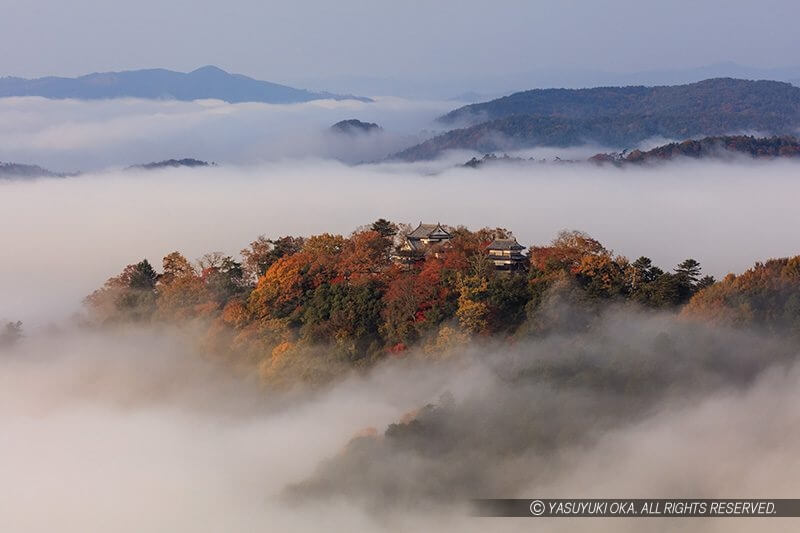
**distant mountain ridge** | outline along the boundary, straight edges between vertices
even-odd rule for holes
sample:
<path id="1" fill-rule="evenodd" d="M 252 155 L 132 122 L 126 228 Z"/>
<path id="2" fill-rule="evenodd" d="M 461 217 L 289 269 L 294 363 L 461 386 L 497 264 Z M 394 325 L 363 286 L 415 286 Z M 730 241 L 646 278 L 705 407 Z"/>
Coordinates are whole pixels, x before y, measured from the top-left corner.
<path id="1" fill-rule="evenodd" d="M 683 68 L 650 69 L 637 71 L 611 71 L 594 68 L 544 67 L 520 71 L 509 71 L 497 76 L 490 76 L 478 70 L 465 72 L 461 75 L 445 74 L 434 75 L 426 74 L 399 77 L 338 75 L 325 77 L 313 76 L 302 78 L 301 86 L 324 87 L 330 90 L 421 99 L 452 99 L 456 95 L 463 95 L 462 103 L 475 103 L 530 89 L 565 88 L 573 89 L 615 86 L 658 86 L 688 84 L 708 79 L 723 78 L 788 81 L 797 85 L 800 80 L 800 65 L 764 68 L 742 65 L 732 62 L 719 62 L 695 67 Z M 475 98 L 475 92 L 479 95 L 494 95 Z"/>
<path id="2" fill-rule="evenodd" d="M 782 113 L 787 111 L 787 104 L 793 113 L 800 114 L 800 89 L 789 83 L 765 80 L 754 81 L 729 78 L 714 78 L 691 84 L 647 87 L 643 86 L 609 87 L 599 87 L 587 89 L 535 89 L 516 93 L 486 102 L 467 105 L 439 117 L 440 122 L 446 124 L 492 120 L 520 114 L 585 119 L 620 115 L 655 114 L 685 115 L 695 113 L 722 112 L 736 112 Z"/>
<path id="3" fill-rule="evenodd" d="M 20 179 L 46 177 L 65 177 L 66 175 L 53 172 L 37 165 L 22 164 L 10 162 L 0 162 L 0 179 Z"/>
<path id="4" fill-rule="evenodd" d="M 687 85 L 655 87 L 605 87 L 590 89 L 538 89 L 519 93 L 487 102 L 463 106 L 439 118 L 443 124 L 468 124 L 461 128 L 452 130 L 396 154 L 395 158 L 413 161 L 434 158 L 446 150 L 461 149 L 489 152 L 543 146 L 563 147 L 591 143 L 622 149 L 654 137 L 681 139 L 746 132 L 781 135 L 794 135 L 800 127 L 800 88 L 784 82 L 739 80 L 721 77 Z"/>
<path id="5" fill-rule="evenodd" d="M 599 164 L 612 164 L 616 166 L 624 166 L 630 164 L 652 164 L 683 158 L 702 160 L 731 160 L 742 156 L 763 160 L 782 158 L 800 158 L 800 141 L 795 137 L 789 136 L 759 137 L 739 135 L 741 136 L 717 136 L 693 139 L 665 144 L 646 151 L 637 150 L 609 153 L 599 153 L 589 158 L 588 162 Z M 588 160 L 564 159 L 556 157 L 551 160 L 532 158 L 512 157 L 507 154 L 498 155 L 494 153 L 487 153 L 481 158 L 474 157 L 460 166 L 474 169 L 501 164 L 581 163 Z"/>
<path id="6" fill-rule="evenodd" d="M 323 99 L 372 101 L 368 98 L 311 91 L 254 79 L 240 74 L 231 74 L 213 66 L 206 66 L 188 73 L 184 73 L 163 69 L 153 69 L 89 74 L 75 78 L 49 77 L 30 79 L 11 77 L 0 78 L 0 97 L 23 96 L 37 96 L 54 99 L 65 99 L 69 98 L 90 100 L 128 97 L 151 99 L 169 99 L 187 101 L 202 99 L 218 99 L 231 103 L 252 102 L 275 103 L 297 103 Z"/>
<path id="7" fill-rule="evenodd" d="M 792 158 L 800 157 L 800 142 L 797 138 L 789 136 L 762 138 L 758 138 L 751 136 L 717 136 L 694 140 L 688 140 L 663 145 L 646 151 L 634 150 L 629 152 L 606 154 L 598 154 L 590 158 L 591 162 L 620 164 L 631 163 L 650 163 L 669 160 L 677 158 L 708 159 L 725 159 L 740 155 L 748 156 L 757 159 Z"/>
<path id="8" fill-rule="evenodd" d="M 13 180 L 43 178 L 62 178 L 80 176 L 83 172 L 77 172 L 65 173 L 52 171 L 37 165 L 29 164 L 23 164 L 11 162 L 0 162 L 0 180 Z M 192 158 L 185 158 L 181 159 L 171 159 L 141 164 L 131 165 L 124 170 L 156 170 L 170 168 L 191 168 L 214 167 L 218 165 L 214 162 L 209 162 Z"/>

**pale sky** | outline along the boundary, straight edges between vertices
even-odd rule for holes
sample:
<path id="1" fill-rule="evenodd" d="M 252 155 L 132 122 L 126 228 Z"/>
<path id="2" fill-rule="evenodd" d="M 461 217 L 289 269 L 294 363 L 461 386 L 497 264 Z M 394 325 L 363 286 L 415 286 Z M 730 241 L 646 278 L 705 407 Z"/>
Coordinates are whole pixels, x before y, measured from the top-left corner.
<path id="1" fill-rule="evenodd" d="M 48 75 L 77 75 L 97 71 L 158 67 L 187 71 L 208 64 L 262 79 L 298 85 L 302 82 L 359 76 L 412 80 L 438 80 L 498 76 L 549 68 L 586 69 L 622 72 L 689 68 L 729 61 L 760 68 L 798 65 L 800 3 L 795 0 L 676 0 L 653 2 L 628 0 L 590 1 L 548 0 L 442 0 L 423 2 L 411 0 L 296 0 L 280 2 L 260 0 L 125 0 L 0 0 L 0 74 L 33 77 Z"/>

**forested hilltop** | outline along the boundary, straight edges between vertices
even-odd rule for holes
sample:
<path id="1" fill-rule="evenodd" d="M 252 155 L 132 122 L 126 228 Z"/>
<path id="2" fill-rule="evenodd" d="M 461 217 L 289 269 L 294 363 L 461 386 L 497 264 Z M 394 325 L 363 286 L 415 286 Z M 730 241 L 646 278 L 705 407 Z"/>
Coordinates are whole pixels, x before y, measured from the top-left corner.
<path id="1" fill-rule="evenodd" d="M 673 160 L 678 158 L 729 160 L 742 157 L 763 160 L 770 160 L 780 158 L 800 158 L 800 142 L 797 138 L 789 136 L 762 138 L 751 136 L 715 136 L 670 143 L 645 151 L 637 149 L 618 152 L 596 154 L 588 159 L 589 162 L 600 164 L 610 163 L 619 166 L 630 164 L 649 164 Z M 547 159 L 512 157 L 505 153 L 499 156 L 494 153 L 487 153 L 481 158 L 473 157 L 461 166 L 469 168 L 479 168 L 499 164 L 515 164 L 548 163 Z M 555 157 L 552 163 L 572 163 L 583 162 L 583 160 L 568 160 Z"/>
<path id="2" fill-rule="evenodd" d="M 686 85 L 657 87 L 611 87 L 587 89 L 540 89 L 522 92 L 488 102 L 465 106 L 440 117 L 440 123 L 459 127 L 399 153 L 395 157 L 406 160 L 429 159 L 449 149 L 466 149 L 484 152 L 539 146 L 565 146 L 596 143 L 621 149 L 654 137 L 686 139 L 693 137 L 723 135 L 745 131 L 755 131 L 777 135 L 794 135 L 800 127 L 800 88 L 787 83 L 771 81 L 755 81 L 719 78 Z"/>
<path id="3" fill-rule="evenodd" d="M 646 151 L 638 150 L 607 154 L 597 154 L 589 160 L 597 163 L 612 162 L 616 164 L 633 163 L 648 163 L 662 161 L 682 157 L 697 159 L 713 158 L 718 159 L 724 159 L 742 155 L 757 159 L 790 158 L 800 157 L 800 142 L 794 137 L 789 136 L 765 138 L 758 138 L 751 136 L 719 136 L 666 144 Z"/>
<path id="4" fill-rule="evenodd" d="M 702 274 L 700 264 L 691 258 L 669 269 L 661 269 L 644 256 L 632 261 L 613 253 L 596 240 L 580 232 L 562 232 L 550 244 L 517 249 L 510 231 L 500 228 L 472 231 L 463 227 L 443 229 L 447 239 L 430 245 L 410 258 L 400 253 L 415 233 L 382 219 L 347 236 L 325 234 L 308 237 L 258 238 L 241 252 L 242 260 L 216 253 L 206 255 L 195 265 L 177 251 L 163 258 L 160 272 L 146 259 L 127 267 L 86 299 L 90 324 L 100 327 L 127 324 L 190 324 L 200 328 L 203 350 L 222 356 L 240 367 L 250 368 L 269 383 L 323 383 L 354 368 L 364 368 L 390 357 L 447 357 L 480 338 L 516 341 L 555 332 L 584 332 L 609 304 L 706 316 L 735 323 L 756 323 L 767 328 L 779 325 L 800 330 L 800 257 L 770 262 L 739 278 L 729 277 L 719 283 Z M 498 267 L 506 250 L 519 260 L 513 270 Z"/>
<path id="5" fill-rule="evenodd" d="M 0 162 L 0 179 L 19 179 L 45 177 L 62 177 L 65 175 L 56 173 L 42 167 L 36 165 L 22 164 L 10 162 Z"/>

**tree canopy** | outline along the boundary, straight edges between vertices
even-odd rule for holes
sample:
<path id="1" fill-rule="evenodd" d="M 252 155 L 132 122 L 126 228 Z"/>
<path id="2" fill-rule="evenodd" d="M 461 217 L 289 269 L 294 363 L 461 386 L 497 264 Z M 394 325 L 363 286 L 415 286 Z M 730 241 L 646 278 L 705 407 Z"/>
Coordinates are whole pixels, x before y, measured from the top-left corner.
<path id="1" fill-rule="evenodd" d="M 258 238 L 242 251 L 242 261 L 218 252 L 205 255 L 194 264 L 177 251 L 164 256 L 160 273 L 145 259 L 127 266 L 86 299 L 89 316 L 96 324 L 153 323 L 194 323 L 206 333 L 199 337 L 204 348 L 258 369 L 264 379 L 281 380 L 294 373 L 307 380 L 326 380 L 336 372 L 411 353 L 440 358 L 472 338 L 520 339 L 553 331 L 585 328 L 610 304 L 697 315 L 734 324 L 753 324 L 800 329 L 800 267 L 797 258 L 768 261 L 739 276 L 730 275 L 718 283 L 703 274 L 700 263 L 690 257 L 669 270 L 658 267 L 646 256 L 631 262 L 583 232 L 562 231 L 549 244 L 531 246 L 519 271 L 496 271 L 486 249 L 493 239 L 512 235 L 505 228 L 451 228 L 452 239 L 434 246 L 416 262 L 395 262 L 393 234 L 400 225 L 381 219 L 346 236 L 329 234 L 300 237 Z M 4 339 L 13 338 L 15 329 L 7 329 Z"/>

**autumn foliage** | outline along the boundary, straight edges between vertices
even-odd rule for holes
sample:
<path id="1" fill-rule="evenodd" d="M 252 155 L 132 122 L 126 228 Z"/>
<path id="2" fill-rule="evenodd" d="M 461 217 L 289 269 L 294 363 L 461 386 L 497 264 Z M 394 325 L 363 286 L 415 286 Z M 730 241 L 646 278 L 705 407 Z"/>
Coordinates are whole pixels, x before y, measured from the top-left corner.
<path id="1" fill-rule="evenodd" d="M 397 225 L 384 220 L 346 236 L 325 234 L 308 237 L 259 238 L 242 252 L 243 261 L 218 253 L 208 254 L 194 264 L 176 251 L 166 256 L 158 273 L 146 259 L 129 266 L 86 299 L 89 316 L 95 324 L 163 323 L 193 325 L 203 333 L 197 337 L 199 346 L 243 367 L 254 368 L 263 379 L 276 382 L 297 378 L 318 383 L 349 369 L 368 366 L 384 358 L 412 355 L 437 358 L 451 355 L 471 339 L 499 337 L 511 340 L 558 329 L 585 327 L 610 301 L 646 309 L 681 310 L 690 315 L 699 314 L 732 323 L 787 324 L 797 328 L 800 306 L 800 259 L 772 260 L 737 277 L 731 276 L 716 284 L 711 277 L 700 277 L 700 264 L 690 258 L 667 273 L 644 256 L 633 262 L 605 248 L 600 242 L 581 232 L 562 232 L 548 245 L 530 247 L 524 269 L 512 272 L 496 271 L 487 254 L 487 245 L 496 237 L 507 238 L 511 233 L 501 228 L 474 230 L 451 228 L 453 238 L 411 265 L 392 260 L 398 242 Z"/>
<path id="2" fill-rule="evenodd" d="M 694 296 L 682 312 L 687 316 L 701 317 L 732 326 L 747 326 L 756 325 L 770 330 L 787 329 L 800 334 L 800 255 L 791 258 L 773 259 L 763 263 L 758 263 L 752 268 L 739 275 L 730 274 L 719 282 L 706 288 Z"/>

